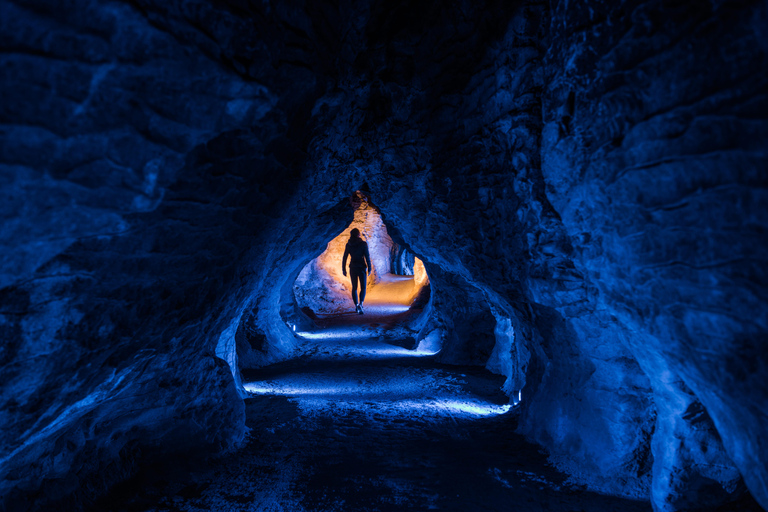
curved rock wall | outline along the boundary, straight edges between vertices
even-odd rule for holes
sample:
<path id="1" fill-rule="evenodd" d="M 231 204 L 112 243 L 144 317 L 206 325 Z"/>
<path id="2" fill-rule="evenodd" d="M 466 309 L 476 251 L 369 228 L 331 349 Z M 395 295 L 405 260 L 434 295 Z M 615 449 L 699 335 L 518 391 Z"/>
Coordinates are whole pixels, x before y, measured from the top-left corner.
<path id="1" fill-rule="evenodd" d="M 72 508 L 134 470 L 148 454 L 204 445 L 216 450 L 234 447 L 244 432 L 237 366 L 255 367 L 290 356 L 298 344 L 283 320 L 299 319 L 289 292 L 300 270 L 353 220 L 347 197 L 357 188 L 371 194 L 394 242 L 423 260 L 432 288 L 431 312 L 420 334 L 431 344 L 440 336 L 445 362 L 484 364 L 507 377 L 504 389 L 520 406 L 520 430 L 549 450 L 553 461 L 578 481 L 602 492 L 652 499 L 657 510 L 682 510 L 725 502 L 740 492 L 742 474 L 755 498 L 768 504 L 763 440 L 766 312 L 764 261 L 765 74 L 767 49 L 760 35 L 767 25 L 765 2 L 706 4 L 639 1 L 607 6 L 597 2 L 444 2 L 234 3 L 75 0 L 67 7 L 2 0 L 2 69 L 0 113 L 0 159 L 3 196 L 0 379 L 0 492 L 7 507 L 33 510 L 65 496 Z"/>
<path id="2" fill-rule="evenodd" d="M 768 76 L 759 71 L 768 65 L 764 36 L 768 13 L 765 2 L 715 3 L 680 2 L 672 6 L 664 2 L 642 1 L 607 7 L 600 2 L 557 3 L 553 10 L 545 65 L 544 120 L 542 151 L 548 197 L 561 215 L 581 268 L 599 290 L 599 303 L 625 327 L 624 342 L 650 379 L 657 415 L 653 443 L 654 474 L 653 495 L 657 510 L 690 509 L 715 496 L 718 483 L 731 492 L 736 486 L 736 466 L 759 501 L 768 506 L 768 474 L 765 439 L 766 414 L 761 406 L 768 397 L 762 383 L 768 370 L 764 340 L 768 320 L 765 295 L 766 153 Z"/>
<path id="3" fill-rule="evenodd" d="M 291 115 L 300 105 L 284 102 L 265 85 L 245 77 L 227 57 L 220 35 L 236 38 L 252 28 L 227 11 L 179 12 L 193 4 L 157 6 L 129 3 L 78 0 L 64 5 L 48 2 L 0 2 L 2 45 L 0 60 L 0 178 L 2 185 L 0 300 L 0 508 L 15 510 L 59 508 L 73 510 L 137 468 L 152 455 L 197 447 L 217 452 L 235 447 L 244 434 L 244 412 L 229 370 L 214 354 L 217 339 L 248 301 L 254 279 L 251 251 L 261 228 L 271 222 L 292 190 Z M 279 70 L 265 76 L 293 101 L 300 100 L 311 83 L 286 84 Z M 210 34 L 195 26 L 194 16 L 205 18 Z"/>
<path id="4" fill-rule="evenodd" d="M 427 266 L 433 288 L 434 315 L 421 334 L 439 333 L 443 338 L 443 361 L 488 363 L 489 368 L 508 376 L 504 389 L 514 401 L 522 394 L 523 432 L 549 449 L 558 465 L 597 490 L 642 498 L 650 496 L 650 438 L 654 415 L 649 381 L 621 341 L 620 326 L 600 308 L 595 289 L 573 265 L 569 238 L 546 196 L 540 166 L 542 61 L 547 13 L 541 4 L 533 2 L 497 11 L 492 19 L 478 9 L 469 17 L 474 24 L 460 24 L 446 11 L 421 30 L 418 41 L 405 29 L 381 48 L 369 41 L 368 69 L 327 100 L 320 100 L 317 135 L 310 146 L 312 176 L 353 174 L 352 182 L 366 181 L 387 222 L 397 228 L 396 243 L 403 241 Z M 373 123 L 359 113 L 358 104 L 382 115 L 381 122 Z M 417 74 L 397 66 L 407 57 L 416 61 Z M 447 36 L 445 26 L 459 27 Z M 494 39 L 480 42 L 480 34 Z"/>

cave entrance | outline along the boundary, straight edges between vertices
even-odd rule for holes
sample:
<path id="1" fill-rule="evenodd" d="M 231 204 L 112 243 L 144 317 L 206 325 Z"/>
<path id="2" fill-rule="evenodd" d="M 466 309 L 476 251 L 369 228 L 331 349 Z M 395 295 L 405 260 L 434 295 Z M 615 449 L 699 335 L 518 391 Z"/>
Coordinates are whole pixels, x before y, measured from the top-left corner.
<path id="1" fill-rule="evenodd" d="M 430 304 L 430 282 L 423 262 L 410 251 L 392 239 L 379 212 L 362 193 L 356 192 L 351 199 L 355 208 L 353 221 L 338 235 L 329 242 L 324 252 L 305 265 L 293 284 L 293 294 L 298 308 L 312 320 L 315 328 L 299 331 L 294 326 L 290 326 L 299 337 L 371 338 L 378 337 L 399 341 L 405 348 L 414 348 L 421 317 Z M 352 298 L 351 278 L 342 274 L 342 258 L 352 229 L 358 229 L 361 237 L 368 244 L 372 268 L 368 280 L 363 315 L 357 314 Z"/>
<path id="2" fill-rule="evenodd" d="M 381 213 L 364 194 L 357 192 L 352 198 L 354 213 L 352 222 L 327 243 L 324 251 L 302 266 L 298 262 L 288 279 L 280 287 L 281 319 L 293 333 L 291 337 L 302 341 L 294 357 L 280 362 L 243 371 L 243 389 L 252 396 L 289 397 L 301 410 L 349 423 L 352 413 L 356 419 L 376 414 L 380 421 L 421 432 L 424 418 L 433 418 L 452 430 L 458 416 L 473 421 L 506 413 L 511 408 L 508 398 L 501 389 L 505 379 L 488 371 L 482 366 L 459 366 L 449 369 L 439 361 L 443 338 L 432 288 L 425 264 L 402 241 L 394 230 L 388 231 Z M 357 229 L 368 244 L 372 266 L 364 314 L 356 313 L 351 294 L 351 278 L 342 274 L 342 258 L 352 229 Z M 354 437 L 362 445 L 368 440 L 363 428 Z M 379 431 L 375 426 L 369 432 Z"/>

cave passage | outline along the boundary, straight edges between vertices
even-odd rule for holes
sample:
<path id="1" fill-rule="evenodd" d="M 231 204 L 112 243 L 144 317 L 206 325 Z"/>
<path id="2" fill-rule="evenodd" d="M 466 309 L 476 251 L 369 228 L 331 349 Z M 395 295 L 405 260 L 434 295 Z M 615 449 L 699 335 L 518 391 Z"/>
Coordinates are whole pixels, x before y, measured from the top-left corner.
<path id="1" fill-rule="evenodd" d="M 516 409 L 501 389 L 505 378 L 482 367 L 439 363 L 439 354 L 424 348 L 407 349 L 391 336 L 372 336 L 367 329 L 350 329 L 343 335 L 305 335 L 301 356 L 262 368 L 243 371 L 247 425 L 251 430 L 244 448 L 211 464 L 196 464 L 189 468 L 156 468 L 162 477 L 149 473 L 123 486 L 100 505 L 102 510 L 240 510 L 501 510 L 515 502 L 517 511 L 650 511 L 650 504 L 585 492 L 552 467 L 538 447 L 514 433 L 517 423 Z"/>
<path id="2" fill-rule="evenodd" d="M 261 0 L 0 0 L 0 430 L 0 512 L 357 511 L 441 510 L 474 511 L 768 512 L 768 72 L 768 1 L 632 0 L 281 1 Z M 354 311 L 350 277 L 342 275 L 341 258 L 352 228 L 360 229 L 374 259 L 363 314 Z"/>
<path id="3" fill-rule="evenodd" d="M 299 274 L 291 291 L 298 307 L 312 322 L 304 322 L 312 327 L 300 330 L 288 321 L 289 327 L 302 339 L 329 339 L 366 338 L 413 339 L 417 333 L 419 318 L 429 306 L 430 282 L 423 262 L 391 238 L 380 214 L 364 195 L 358 191 L 353 196 L 356 201 L 353 221 L 337 236 L 328 243 L 325 251 L 306 265 Z M 353 229 L 358 229 L 369 248 L 372 267 L 368 280 L 364 315 L 357 315 L 352 299 L 350 277 L 342 274 L 342 260 L 346 244 Z"/>
<path id="4" fill-rule="evenodd" d="M 162 478 L 146 473 L 111 495 L 101 506 L 114 511 L 165 509 L 184 511 L 207 510 L 497 510 L 514 501 L 517 511 L 648 511 L 649 504 L 583 491 L 552 467 L 540 449 L 516 433 L 519 400 L 512 400 L 502 389 L 506 378 L 479 365 L 450 364 L 440 361 L 440 347 L 434 336 L 417 333 L 431 313 L 430 283 L 423 263 L 393 243 L 377 210 L 366 203 L 356 209 L 353 222 L 329 243 L 326 250 L 302 269 L 291 291 L 298 307 L 311 320 L 300 329 L 285 321 L 302 343 L 295 357 L 262 367 L 242 370 L 247 425 L 251 433 L 244 448 L 210 465 L 194 464 L 192 471 L 162 470 Z M 350 230 L 357 227 L 369 244 L 373 266 L 365 315 L 356 314 L 349 293 L 349 280 L 341 275 L 341 259 Z"/>

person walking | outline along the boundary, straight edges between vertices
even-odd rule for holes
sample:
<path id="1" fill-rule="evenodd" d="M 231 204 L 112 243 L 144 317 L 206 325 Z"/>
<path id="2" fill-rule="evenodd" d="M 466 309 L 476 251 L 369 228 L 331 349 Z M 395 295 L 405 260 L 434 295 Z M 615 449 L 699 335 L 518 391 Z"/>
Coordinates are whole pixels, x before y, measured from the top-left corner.
<path id="1" fill-rule="evenodd" d="M 342 263 L 342 272 L 345 277 L 347 274 L 346 265 L 347 257 L 350 257 L 349 271 L 352 284 L 352 298 L 356 308 L 356 312 L 361 315 L 364 313 L 362 306 L 366 295 L 367 277 L 371 273 L 372 267 L 367 242 L 360 237 L 360 232 L 356 227 L 350 231 L 350 237 L 346 245 Z M 359 282 L 360 292 L 358 301 L 358 284 Z"/>

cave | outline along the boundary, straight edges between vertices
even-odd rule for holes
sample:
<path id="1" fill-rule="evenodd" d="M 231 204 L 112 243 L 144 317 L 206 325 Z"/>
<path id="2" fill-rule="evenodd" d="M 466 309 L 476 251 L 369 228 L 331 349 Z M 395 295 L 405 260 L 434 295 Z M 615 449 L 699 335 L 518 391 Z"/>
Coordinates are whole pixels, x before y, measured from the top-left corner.
<path id="1" fill-rule="evenodd" d="M 558 0 L 402 1 L 0 0 L 0 207 L 0 511 L 287 510 L 768 511 L 768 173 L 768 4 L 764 1 Z M 375 252 L 363 315 L 356 314 L 338 254 L 355 225 Z"/>
<path id="2" fill-rule="evenodd" d="M 376 317 L 387 318 L 397 323 L 402 319 L 398 314 L 410 311 L 418 317 L 428 303 L 430 295 L 429 278 L 423 262 L 406 248 L 392 239 L 380 214 L 369 198 L 359 191 L 355 191 L 351 200 L 354 210 L 353 220 L 344 230 L 330 241 L 323 252 L 304 266 L 294 282 L 291 295 L 281 302 L 295 301 L 294 307 L 313 320 L 322 322 L 322 316 L 327 320 L 347 323 L 348 318 L 336 318 L 352 312 L 356 303 L 353 294 L 351 276 L 346 276 L 352 261 L 342 262 L 352 230 L 357 230 L 369 249 L 371 269 L 366 278 L 366 290 L 367 294 L 366 311 Z M 366 293 L 360 290 L 359 297 L 362 302 L 366 297 Z M 287 323 L 295 332 L 295 324 Z"/>

